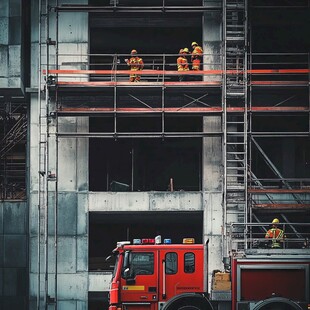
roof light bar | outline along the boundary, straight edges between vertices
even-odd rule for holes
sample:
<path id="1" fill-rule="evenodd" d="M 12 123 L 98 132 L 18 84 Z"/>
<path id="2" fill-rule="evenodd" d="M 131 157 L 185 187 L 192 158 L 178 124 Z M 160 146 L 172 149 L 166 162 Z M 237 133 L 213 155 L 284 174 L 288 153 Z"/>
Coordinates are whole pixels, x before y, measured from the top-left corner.
<path id="1" fill-rule="evenodd" d="M 142 239 L 142 244 L 155 244 L 155 239 L 148 239 L 144 238 L 146 239 Z"/>
<path id="2" fill-rule="evenodd" d="M 134 245 L 138 245 L 141 244 L 141 239 L 133 239 L 133 243 Z"/>

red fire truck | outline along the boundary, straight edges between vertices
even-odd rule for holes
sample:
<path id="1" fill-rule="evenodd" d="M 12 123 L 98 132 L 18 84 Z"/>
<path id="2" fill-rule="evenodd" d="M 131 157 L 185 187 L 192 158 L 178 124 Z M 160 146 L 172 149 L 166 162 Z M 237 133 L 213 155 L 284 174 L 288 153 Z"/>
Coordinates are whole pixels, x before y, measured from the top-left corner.
<path id="1" fill-rule="evenodd" d="M 309 251 L 300 256 L 295 254 L 282 256 L 278 254 L 266 253 L 262 255 L 253 255 L 231 258 L 231 271 L 229 275 L 232 286 L 230 291 L 215 293 L 223 293 L 230 297 L 223 302 L 212 297 L 218 294 L 208 293 L 208 244 L 194 244 L 192 239 L 185 239 L 183 244 L 171 244 L 170 240 L 166 238 L 162 244 L 160 238 L 150 239 L 134 240 L 132 245 L 129 241 L 119 242 L 113 252 L 116 257 L 116 262 L 110 289 L 110 310 L 217 310 L 225 309 L 242 310 L 292 310 L 310 309 L 310 285 L 309 281 L 310 255 Z"/>

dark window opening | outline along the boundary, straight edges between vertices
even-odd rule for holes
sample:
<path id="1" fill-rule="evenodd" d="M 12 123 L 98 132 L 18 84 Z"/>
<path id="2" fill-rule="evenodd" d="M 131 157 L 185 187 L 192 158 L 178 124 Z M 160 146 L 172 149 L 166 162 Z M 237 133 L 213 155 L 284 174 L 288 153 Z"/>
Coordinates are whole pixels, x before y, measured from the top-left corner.
<path id="1" fill-rule="evenodd" d="M 89 144 L 89 191 L 164 191 L 171 190 L 178 191 L 182 190 L 187 191 L 197 191 L 201 189 L 201 161 L 202 143 L 201 138 L 174 138 L 160 139 L 156 138 L 148 139 L 139 138 L 123 139 L 98 139 L 92 138 Z M 120 121 L 119 128 L 120 132 L 142 132 L 149 127 L 149 132 L 159 132 L 161 123 L 159 119 L 151 118 L 130 120 L 125 118 Z M 166 127 L 166 132 L 197 132 L 201 130 L 201 118 L 188 118 L 178 118 L 167 120 Z M 108 118 L 94 118 L 90 125 L 90 132 L 108 132 L 112 125 L 113 120 Z M 170 187 L 173 182 L 173 188 Z"/>
<path id="2" fill-rule="evenodd" d="M 266 52 L 279 53 L 284 52 L 289 53 L 306 53 L 309 51 L 310 43 L 309 36 L 310 38 L 309 27 L 309 11 L 303 8 L 290 10 L 290 9 L 283 10 L 258 9 L 253 8 L 251 15 L 251 20 L 252 30 L 251 34 L 252 38 L 252 52 Z M 298 5 L 297 1 L 292 1 L 293 5 Z M 276 2 L 281 5 L 282 4 L 281 0 Z M 291 23 L 293 19 L 295 23 Z"/>
<path id="3" fill-rule="evenodd" d="M 171 239 L 173 244 L 178 244 L 182 243 L 183 238 L 190 236 L 196 239 L 196 243 L 202 243 L 203 219 L 202 211 L 191 211 L 189 212 L 116 212 L 110 213 L 106 212 L 102 213 L 94 212 L 90 212 L 89 227 L 89 270 L 108 270 L 113 271 L 116 257 L 115 255 L 110 261 L 105 261 L 105 258 L 110 255 L 115 246 L 118 241 L 125 240 L 132 241 L 136 238 L 140 239 L 145 238 L 153 238 L 158 235 L 162 235 L 162 240 L 166 238 Z"/>
<path id="4" fill-rule="evenodd" d="M 252 127 L 252 131 L 256 133 L 270 133 L 270 137 L 266 139 L 261 137 L 254 137 L 251 143 L 252 165 L 252 171 L 257 178 L 264 179 L 263 184 L 278 187 L 284 186 L 279 175 L 275 171 L 274 166 L 284 179 L 296 179 L 296 182 L 290 180 L 290 184 L 293 188 L 308 185 L 309 182 L 301 183 L 299 179 L 307 179 L 310 173 L 310 145 L 310 140 L 306 137 L 299 137 L 289 136 L 293 132 L 308 132 L 309 128 L 308 120 L 306 116 L 298 115 L 292 115 L 280 114 L 282 115 L 257 116 L 253 118 Z M 277 137 L 272 137 L 272 133 L 287 133 L 287 136 Z"/>
<path id="5" fill-rule="evenodd" d="M 157 14 L 144 12 L 144 13 L 117 14 L 112 16 L 108 14 L 90 14 L 89 22 L 90 24 L 90 51 L 91 55 L 90 62 L 90 69 L 112 69 L 126 70 L 128 67 L 125 61 L 130 55 L 132 49 L 137 50 L 139 56 L 143 58 L 145 69 L 157 69 L 176 70 L 176 60 L 180 49 L 187 47 L 191 52 L 191 42 L 195 41 L 202 45 L 202 13 L 181 13 Z M 147 77 L 142 76 L 141 81 Z M 145 0 L 142 5 L 145 5 Z M 189 2 L 187 3 L 193 5 Z"/>

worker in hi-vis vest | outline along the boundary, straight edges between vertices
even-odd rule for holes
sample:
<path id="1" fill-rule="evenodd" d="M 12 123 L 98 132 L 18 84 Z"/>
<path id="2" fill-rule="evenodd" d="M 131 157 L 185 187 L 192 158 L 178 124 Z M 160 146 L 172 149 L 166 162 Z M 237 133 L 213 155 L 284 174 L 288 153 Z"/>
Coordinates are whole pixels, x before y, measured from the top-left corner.
<path id="1" fill-rule="evenodd" d="M 189 71 L 189 67 L 187 58 L 186 57 L 186 49 L 188 52 L 188 49 L 186 48 L 182 49 L 180 49 L 179 53 L 179 57 L 177 59 L 177 70 L 180 72 L 185 71 Z M 180 75 L 179 77 L 179 81 L 181 81 L 185 80 L 185 75 Z"/>
<path id="2" fill-rule="evenodd" d="M 200 67 L 201 61 L 203 57 L 203 49 L 199 46 L 197 42 L 192 42 L 191 47 L 192 45 L 193 50 L 192 51 L 191 62 L 192 60 L 192 70 L 197 71 L 195 70 L 200 70 Z"/>
<path id="3" fill-rule="evenodd" d="M 281 248 L 281 243 L 283 242 L 284 236 L 284 231 L 281 229 L 277 227 L 279 223 L 279 221 L 276 217 L 272 222 L 272 228 L 269 229 L 266 233 L 265 238 L 267 239 L 271 239 L 272 241 L 271 248 Z"/>
<path id="4" fill-rule="evenodd" d="M 131 52 L 131 57 L 128 61 L 128 59 L 125 59 L 125 61 L 130 68 L 131 71 L 134 72 L 140 71 L 143 69 L 144 65 L 142 58 L 138 57 L 137 54 L 137 50 L 133 49 Z M 130 76 L 129 81 L 132 82 L 139 82 L 140 80 L 140 75 L 131 73 Z"/>

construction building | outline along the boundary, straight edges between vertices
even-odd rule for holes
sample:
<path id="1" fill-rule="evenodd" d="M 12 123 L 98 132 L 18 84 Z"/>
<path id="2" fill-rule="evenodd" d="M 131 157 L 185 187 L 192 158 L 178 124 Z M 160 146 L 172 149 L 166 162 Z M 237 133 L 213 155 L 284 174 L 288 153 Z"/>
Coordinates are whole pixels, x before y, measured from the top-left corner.
<path id="1" fill-rule="evenodd" d="M 0 253 L 0 309 L 107 309 L 108 291 L 113 264 L 104 261 L 118 241 L 161 235 L 177 244 L 185 237 L 194 237 L 198 244 L 209 240 L 209 271 L 222 269 L 232 251 L 248 247 L 246 240 L 263 238 L 273 218 L 278 217 L 288 240 L 288 249 L 309 249 L 310 191 L 310 56 L 309 0 L 29 0 L 2 0 L 0 6 L 0 141 Z M 176 65 L 179 49 L 187 47 L 190 51 L 193 40 L 200 44 L 204 52 L 201 71 L 183 73 L 185 77 L 180 83 Z M 129 68 L 125 62 L 133 48 L 144 61 L 140 83 L 129 82 Z"/>

